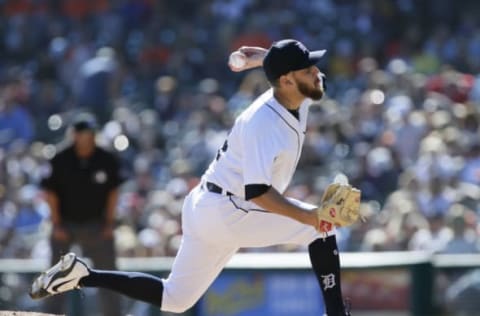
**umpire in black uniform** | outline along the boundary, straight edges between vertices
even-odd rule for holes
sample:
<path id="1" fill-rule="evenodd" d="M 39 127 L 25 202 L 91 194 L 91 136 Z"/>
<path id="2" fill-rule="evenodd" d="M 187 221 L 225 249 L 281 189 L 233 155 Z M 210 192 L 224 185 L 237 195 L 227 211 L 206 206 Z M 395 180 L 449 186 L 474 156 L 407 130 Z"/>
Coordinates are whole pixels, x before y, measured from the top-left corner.
<path id="1" fill-rule="evenodd" d="M 95 141 L 97 124 L 94 116 L 84 112 L 77 117 L 71 127 L 72 143 L 56 154 L 51 161 L 51 171 L 48 177 L 44 178 L 41 184 L 45 194 L 45 198 L 51 210 L 52 231 L 50 242 L 52 254 L 50 262 L 55 263 L 61 255 L 67 253 L 73 244 L 80 246 L 84 255 L 90 258 L 97 269 L 115 269 L 115 255 L 113 233 L 118 194 L 118 188 L 122 181 L 120 174 L 118 161 L 114 155 L 99 147 Z M 100 294 L 104 316 L 116 316 L 120 315 L 119 299 L 113 293 L 103 290 Z M 65 297 L 48 299 L 47 308 L 49 313 L 65 313 Z"/>

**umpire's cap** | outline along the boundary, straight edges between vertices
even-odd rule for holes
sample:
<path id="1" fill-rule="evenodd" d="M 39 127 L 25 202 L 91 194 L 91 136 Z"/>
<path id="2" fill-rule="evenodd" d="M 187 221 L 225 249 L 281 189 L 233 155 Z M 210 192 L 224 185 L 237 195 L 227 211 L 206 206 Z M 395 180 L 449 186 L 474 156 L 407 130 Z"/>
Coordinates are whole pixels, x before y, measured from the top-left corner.
<path id="1" fill-rule="evenodd" d="M 263 68 L 267 78 L 271 82 L 277 79 L 281 76 L 288 73 L 288 72 L 307 68 L 317 63 L 326 52 L 326 50 L 309 51 L 301 42 L 291 39 L 285 39 L 273 43 L 269 49 L 263 61 Z"/>
<path id="2" fill-rule="evenodd" d="M 88 113 L 82 113 L 75 117 L 72 124 L 73 129 L 75 132 L 88 131 L 95 131 L 98 127 L 96 119 L 92 114 Z"/>

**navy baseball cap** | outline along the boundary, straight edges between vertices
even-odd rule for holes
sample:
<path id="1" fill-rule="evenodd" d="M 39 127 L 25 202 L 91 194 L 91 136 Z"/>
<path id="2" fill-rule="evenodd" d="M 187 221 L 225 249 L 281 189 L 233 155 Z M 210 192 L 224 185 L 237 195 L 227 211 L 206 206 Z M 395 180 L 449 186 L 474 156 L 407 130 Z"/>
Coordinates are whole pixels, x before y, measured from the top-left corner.
<path id="1" fill-rule="evenodd" d="M 309 51 L 301 42 L 291 39 L 285 39 L 273 43 L 269 49 L 263 61 L 263 68 L 267 78 L 269 81 L 273 81 L 277 79 L 281 76 L 289 72 L 306 68 L 316 64 L 326 52 L 326 50 Z"/>
<path id="2" fill-rule="evenodd" d="M 74 131 L 78 132 L 85 131 L 95 131 L 97 128 L 97 123 L 96 119 L 92 114 L 88 113 L 83 113 L 79 115 L 74 119 L 72 124 Z"/>

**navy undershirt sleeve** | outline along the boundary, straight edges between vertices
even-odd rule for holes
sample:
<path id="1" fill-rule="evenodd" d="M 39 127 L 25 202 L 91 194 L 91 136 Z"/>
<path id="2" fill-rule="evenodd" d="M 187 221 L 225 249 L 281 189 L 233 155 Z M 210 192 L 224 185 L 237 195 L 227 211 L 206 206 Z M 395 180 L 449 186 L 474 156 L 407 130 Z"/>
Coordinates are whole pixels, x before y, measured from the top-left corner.
<path id="1" fill-rule="evenodd" d="M 271 187 L 271 185 L 259 184 L 247 184 L 249 185 L 245 185 L 245 199 L 248 200 L 259 196 L 262 195 L 268 191 Z"/>

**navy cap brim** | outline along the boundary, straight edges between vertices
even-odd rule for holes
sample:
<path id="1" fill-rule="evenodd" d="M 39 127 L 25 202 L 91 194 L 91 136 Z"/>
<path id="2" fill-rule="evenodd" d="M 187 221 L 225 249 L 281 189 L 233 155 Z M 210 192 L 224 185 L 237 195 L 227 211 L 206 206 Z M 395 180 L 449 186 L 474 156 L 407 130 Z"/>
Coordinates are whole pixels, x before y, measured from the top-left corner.
<path id="1" fill-rule="evenodd" d="M 316 50 L 318 51 L 313 51 L 309 52 L 308 59 L 309 60 L 304 61 L 304 63 L 298 65 L 292 69 L 290 70 L 299 70 L 310 67 L 310 66 L 315 65 L 316 65 L 325 54 L 326 52 L 326 50 Z"/>
<path id="2" fill-rule="evenodd" d="M 309 59 L 312 63 L 311 65 L 318 63 L 323 56 L 325 55 L 326 51 L 327 50 L 318 50 L 316 51 L 310 51 L 309 55 Z"/>
<path id="3" fill-rule="evenodd" d="M 322 50 L 317 50 L 311 51 L 309 55 L 310 57 L 310 59 L 316 59 L 318 63 L 318 61 L 324 56 L 327 51 L 326 49 L 320 49 Z"/>

